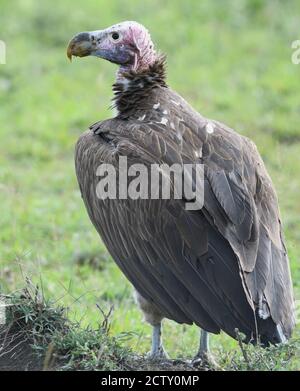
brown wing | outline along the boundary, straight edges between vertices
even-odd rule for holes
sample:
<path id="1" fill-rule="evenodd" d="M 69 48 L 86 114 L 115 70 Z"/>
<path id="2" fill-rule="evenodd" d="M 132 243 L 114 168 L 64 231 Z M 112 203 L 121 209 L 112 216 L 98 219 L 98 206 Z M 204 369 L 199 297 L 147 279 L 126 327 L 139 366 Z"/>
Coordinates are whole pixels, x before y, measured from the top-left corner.
<path id="1" fill-rule="evenodd" d="M 288 259 L 282 242 L 276 197 L 272 185 L 257 151 L 251 142 L 215 121 L 208 122 L 213 126 L 213 133 L 207 131 L 208 121 L 195 112 L 177 94 L 165 89 L 159 97 L 161 109 L 168 108 L 169 118 L 168 126 L 159 120 L 157 110 L 148 111 L 147 122 L 115 119 L 96 124 L 94 128 L 81 136 L 76 147 L 76 171 L 84 201 L 91 219 L 115 261 L 134 286 L 145 298 L 154 302 L 167 317 L 181 323 L 195 323 L 206 330 L 216 333 L 221 329 L 235 338 L 235 327 L 245 333 L 249 341 L 260 333 L 263 343 L 279 341 L 276 325 L 280 325 L 286 336 L 290 336 L 293 325 L 293 302 Z M 99 200 L 96 196 L 96 187 L 99 181 L 95 171 L 101 162 L 110 163 L 117 167 L 119 157 L 126 155 L 130 164 L 173 163 L 202 162 L 205 167 L 205 194 L 204 207 L 199 211 L 187 211 L 181 200 Z"/>
<path id="2" fill-rule="evenodd" d="M 216 227 L 228 241 L 239 261 L 250 300 L 254 302 L 260 318 L 272 318 L 276 324 L 280 325 L 286 336 L 290 337 L 294 324 L 294 309 L 292 287 L 288 257 L 284 245 L 276 194 L 272 183 L 267 173 L 263 162 L 254 144 L 246 138 L 242 138 L 240 149 L 236 153 L 237 160 L 233 162 L 233 168 L 229 170 L 222 170 L 223 162 L 211 156 L 207 156 L 208 165 L 207 174 L 213 195 L 206 205 L 207 215 L 213 217 Z M 226 217 L 216 214 L 216 199 Z M 215 142 L 214 153 L 218 153 L 218 146 Z M 218 169 L 213 167 L 217 160 Z M 216 123 L 216 128 L 221 125 Z"/>

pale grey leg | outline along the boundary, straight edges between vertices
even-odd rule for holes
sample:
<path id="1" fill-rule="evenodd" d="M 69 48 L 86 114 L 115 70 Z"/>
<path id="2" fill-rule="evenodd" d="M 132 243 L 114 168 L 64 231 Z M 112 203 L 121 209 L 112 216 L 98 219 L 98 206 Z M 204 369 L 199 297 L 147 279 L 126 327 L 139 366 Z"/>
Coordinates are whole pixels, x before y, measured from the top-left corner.
<path id="1" fill-rule="evenodd" d="M 158 353 L 161 346 L 161 322 L 160 324 L 153 326 L 152 335 L 152 341 L 151 354 L 154 355 Z"/>
<path id="2" fill-rule="evenodd" d="M 153 327 L 152 332 L 152 342 L 151 351 L 147 354 L 147 358 L 151 360 L 158 360 L 167 359 L 168 357 L 163 348 L 161 335 L 162 333 L 162 328 L 161 323 L 164 316 L 154 304 L 146 299 L 136 291 L 135 294 L 135 298 L 138 305 L 142 311 L 144 315 L 145 321 Z"/>
<path id="3" fill-rule="evenodd" d="M 211 354 L 210 355 L 209 344 L 209 334 L 206 330 L 201 330 L 200 339 L 200 344 L 199 349 L 197 354 L 192 361 L 192 365 L 195 366 L 199 365 L 215 369 L 213 370 L 220 369 L 220 368 L 216 362 L 214 360 Z"/>
<path id="4" fill-rule="evenodd" d="M 151 351 L 147 354 L 147 358 L 151 360 L 158 360 L 167 359 L 168 357 L 165 351 L 164 350 L 162 343 L 161 332 L 161 322 L 158 324 L 153 326 L 152 333 L 152 342 Z"/>

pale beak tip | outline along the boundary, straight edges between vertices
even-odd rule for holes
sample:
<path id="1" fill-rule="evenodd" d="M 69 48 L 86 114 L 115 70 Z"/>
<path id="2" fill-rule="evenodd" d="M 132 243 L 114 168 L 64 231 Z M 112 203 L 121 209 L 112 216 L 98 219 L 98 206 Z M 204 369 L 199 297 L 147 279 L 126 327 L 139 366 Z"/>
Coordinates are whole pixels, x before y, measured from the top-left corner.
<path id="1" fill-rule="evenodd" d="M 70 61 L 71 62 L 72 62 L 73 50 L 72 52 L 71 42 L 70 42 L 67 49 L 67 56 Z"/>
<path id="2" fill-rule="evenodd" d="M 68 45 L 67 50 L 67 57 L 68 57 L 71 62 L 72 60 L 72 56 L 83 57 L 87 56 L 91 54 L 92 46 L 89 33 L 85 32 L 78 34 L 72 38 Z"/>

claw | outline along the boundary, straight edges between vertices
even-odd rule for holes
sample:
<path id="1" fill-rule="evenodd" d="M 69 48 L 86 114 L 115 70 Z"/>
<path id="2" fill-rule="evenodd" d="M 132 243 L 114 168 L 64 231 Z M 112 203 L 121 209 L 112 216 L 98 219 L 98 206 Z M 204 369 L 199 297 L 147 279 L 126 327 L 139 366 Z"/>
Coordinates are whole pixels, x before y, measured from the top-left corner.
<path id="1" fill-rule="evenodd" d="M 169 360 L 169 356 L 168 355 L 164 349 L 165 348 L 161 345 L 158 349 L 154 351 L 152 350 L 146 354 L 146 358 L 150 361 L 165 361 Z"/>
<path id="2" fill-rule="evenodd" d="M 204 352 L 201 354 L 199 354 L 195 356 L 193 360 L 191 360 L 190 364 L 194 367 L 199 367 L 204 368 L 208 370 L 219 371 L 223 371 L 223 369 L 218 365 L 213 356 L 208 352 Z"/>

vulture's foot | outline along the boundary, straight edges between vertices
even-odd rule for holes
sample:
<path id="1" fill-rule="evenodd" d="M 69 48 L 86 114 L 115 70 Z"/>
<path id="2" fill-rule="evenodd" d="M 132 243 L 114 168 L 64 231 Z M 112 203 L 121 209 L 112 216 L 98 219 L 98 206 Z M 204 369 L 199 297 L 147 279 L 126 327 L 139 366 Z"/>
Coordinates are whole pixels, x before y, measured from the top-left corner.
<path id="1" fill-rule="evenodd" d="M 200 367 L 207 370 L 212 370 L 216 371 L 218 370 L 222 370 L 220 366 L 215 361 L 213 356 L 210 352 L 209 347 L 209 334 L 206 330 L 201 330 L 200 337 L 200 344 L 198 353 L 190 363 L 193 367 Z"/>
<path id="2" fill-rule="evenodd" d="M 161 336 L 161 322 L 153 326 L 152 335 L 152 343 L 151 350 L 146 356 L 147 359 L 153 361 L 166 361 L 170 360 L 168 355 L 165 351 L 162 343 Z"/>
<path id="3" fill-rule="evenodd" d="M 200 354 L 198 353 L 191 362 L 191 365 L 194 367 L 200 367 L 208 370 L 219 371 L 223 369 L 218 365 L 213 356 L 210 352 L 203 352 Z"/>
<path id="4" fill-rule="evenodd" d="M 165 351 L 163 346 L 161 345 L 156 349 L 151 349 L 151 351 L 146 354 L 146 359 L 150 361 L 159 361 L 159 362 L 163 361 L 167 361 L 169 360 L 169 356 L 168 355 Z"/>

